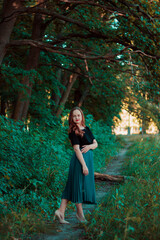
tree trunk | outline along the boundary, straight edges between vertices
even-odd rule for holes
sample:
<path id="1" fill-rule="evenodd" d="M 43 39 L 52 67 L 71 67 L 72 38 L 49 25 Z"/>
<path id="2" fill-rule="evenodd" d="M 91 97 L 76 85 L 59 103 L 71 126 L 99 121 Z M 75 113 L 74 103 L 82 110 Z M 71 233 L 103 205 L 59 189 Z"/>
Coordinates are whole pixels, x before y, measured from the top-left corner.
<path id="1" fill-rule="evenodd" d="M 61 82 L 63 85 L 65 87 L 67 86 L 67 81 L 68 83 L 67 78 L 68 80 L 67 76 L 68 77 L 67 71 L 64 71 L 64 74 L 62 78 L 62 82 Z M 64 94 L 65 90 L 65 88 L 63 88 L 61 88 L 60 91 L 61 96 Z M 59 98 L 59 100 L 60 100 L 60 99 Z M 58 102 L 58 104 L 59 104 L 59 103 Z"/>
<path id="2" fill-rule="evenodd" d="M 13 117 L 15 120 L 19 120 L 26 119 L 28 112 L 30 100 L 33 84 L 33 82 L 30 82 L 29 77 L 27 76 L 22 80 L 22 84 L 24 85 L 24 88 L 27 88 L 27 95 L 23 92 L 21 92 L 19 93 L 17 101 L 14 112 Z M 42 16 L 40 14 L 36 14 L 34 18 L 33 24 L 32 35 L 32 40 L 39 39 L 41 40 L 44 34 L 45 29 Z M 27 60 L 26 69 L 27 70 L 36 69 L 38 65 L 38 62 L 40 53 L 40 49 L 35 47 L 30 47 L 29 55 Z"/>
<path id="3" fill-rule="evenodd" d="M 146 129 L 147 131 L 148 124 L 147 124 L 145 119 L 142 119 L 142 135 L 145 134 L 146 134 Z"/>
<path id="4" fill-rule="evenodd" d="M 74 73 L 70 75 L 70 78 L 66 87 L 66 89 L 61 98 L 58 110 L 57 111 L 56 116 L 59 117 L 61 113 L 62 113 L 65 106 L 65 102 L 66 103 L 68 98 L 73 85 L 77 79 L 78 75 L 79 74 Z M 77 69 L 77 72 L 80 72 L 80 69 Z"/>
<path id="5" fill-rule="evenodd" d="M 2 14 L 2 18 L 0 26 L 0 64 L 1 66 L 4 57 L 6 53 L 5 45 L 9 43 L 10 36 L 12 32 L 16 20 L 16 16 L 13 13 L 22 7 L 22 1 L 20 0 L 4 0 Z"/>
<path id="6" fill-rule="evenodd" d="M 79 101 L 78 106 L 79 107 L 81 107 L 83 103 L 89 92 L 90 87 L 87 87 L 83 93 Z"/>
<path id="7" fill-rule="evenodd" d="M 54 100 L 55 104 L 55 105 L 52 109 L 52 114 L 55 115 L 58 109 L 58 107 L 60 103 L 60 101 L 65 91 L 66 85 L 67 87 L 67 81 L 68 83 L 67 78 L 67 71 L 64 71 L 64 72 L 63 76 L 59 74 L 58 75 L 57 77 L 59 81 L 64 87 L 63 89 L 61 86 L 61 90 L 59 87 L 59 91 L 61 96 L 57 95 L 56 92 L 53 92 L 52 95 L 52 100 Z"/>
<path id="8" fill-rule="evenodd" d="M 96 172 L 94 172 L 94 176 L 95 180 L 106 181 L 119 182 L 123 182 L 124 180 L 124 176 L 116 175 L 101 174 Z"/>
<path id="9" fill-rule="evenodd" d="M 62 95 L 62 88 L 61 91 L 59 86 L 56 86 L 58 87 L 54 90 L 53 90 L 51 98 L 54 102 L 54 104 L 56 105 L 52 106 L 52 114 L 55 115 L 60 101 L 60 99 Z M 64 84 L 62 82 L 62 79 L 64 79 L 64 77 L 62 77 L 62 69 L 58 69 L 57 74 L 57 79 L 60 83 Z M 60 95 L 57 94 L 57 91 L 59 91 Z"/>
<path id="10" fill-rule="evenodd" d="M 1 115 L 5 116 L 6 104 L 5 100 L 3 96 L 1 96 L 1 106 L 0 115 Z"/>

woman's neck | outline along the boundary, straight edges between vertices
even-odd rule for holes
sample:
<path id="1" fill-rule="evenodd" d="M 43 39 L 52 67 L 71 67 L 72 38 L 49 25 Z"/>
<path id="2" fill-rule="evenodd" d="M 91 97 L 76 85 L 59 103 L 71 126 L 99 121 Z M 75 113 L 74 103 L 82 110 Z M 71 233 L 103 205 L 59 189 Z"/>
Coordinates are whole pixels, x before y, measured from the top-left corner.
<path id="1" fill-rule="evenodd" d="M 80 125 L 82 124 L 77 124 L 78 127 L 80 127 L 78 128 L 82 130 L 83 128 L 84 130 L 84 126 Z"/>

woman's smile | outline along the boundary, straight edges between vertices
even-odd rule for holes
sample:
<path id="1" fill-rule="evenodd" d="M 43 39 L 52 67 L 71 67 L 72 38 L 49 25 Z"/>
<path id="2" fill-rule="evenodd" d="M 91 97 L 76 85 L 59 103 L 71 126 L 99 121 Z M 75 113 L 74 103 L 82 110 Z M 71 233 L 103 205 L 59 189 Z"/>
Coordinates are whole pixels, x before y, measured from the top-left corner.
<path id="1" fill-rule="evenodd" d="M 82 115 L 80 111 L 78 110 L 74 110 L 73 113 L 73 117 L 72 118 L 74 123 L 79 124 L 81 124 L 82 120 Z"/>

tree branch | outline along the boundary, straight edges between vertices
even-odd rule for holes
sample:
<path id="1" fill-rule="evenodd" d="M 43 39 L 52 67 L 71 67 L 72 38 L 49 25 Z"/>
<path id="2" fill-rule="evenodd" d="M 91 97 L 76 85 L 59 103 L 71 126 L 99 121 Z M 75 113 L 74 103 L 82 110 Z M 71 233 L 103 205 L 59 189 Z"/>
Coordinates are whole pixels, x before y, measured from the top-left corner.
<path id="1" fill-rule="evenodd" d="M 57 18 L 66 22 L 72 23 L 75 24 L 80 27 L 92 33 L 96 34 L 101 33 L 102 36 L 102 33 L 97 29 L 98 30 L 91 29 L 86 25 L 84 24 L 80 21 L 78 21 L 74 19 L 68 17 L 55 12 L 55 11 L 50 10 L 43 8 L 37 7 L 37 6 L 35 7 L 22 7 L 20 10 L 16 11 L 11 15 L 7 17 L 8 19 L 9 22 L 10 18 L 12 18 L 18 15 L 29 13 L 33 13 L 31 14 L 37 13 L 49 16 L 51 16 L 55 18 Z M 0 22 L 1 24 L 2 22 L 2 21 Z M 3 20 L 4 22 L 4 19 Z"/>
<path id="2" fill-rule="evenodd" d="M 7 44 L 6 47 L 7 48 L 14 46 L 21 46 L 28 45 L 42 49 L 44 51 L 48 51 L 54 53 L 60 54 L 62 55 L 80 59 L 96 60 L 101 59 L 106 59 L 110 61 L 121 61 L 121 59 L 115 59 L 116 57 L 124 52 L 128 49 L 133 49 L 135 53 L 143 54 L 143 55 L 147 57 L 156 59 L 160 59 L 160 56 L 158 55 L 153 56 L 155 55 L 148 54 L 142 51 L 135 46 L 129 45 L 127 45 L 121 50 L 116 54 L 108 53 L 104 55 L 97 55 L 91 52 L 86 52 L 86 50 L 85 49 L 78 52 L 78 51 L 71 48 L 61 48 L 61 52 L 59 49 L 60 48 L 55 47 L 51 44 L 46 43 L 39 41 L 25 39 L 23 40 L 14 40 Z M 67 50 L 69 51 L 66 51 Z"/>
<path id="3" fill-rule="evenodd" d="M 2 19 L 0 22 L 0 24 L 4 22 L 7 22 L 14 18 L 15 16 L 19 15 L 19 13 L 25 8 L 23 7 L 21 8 L 17 11 L 11 12 L 13 13 L 8 16 L 3 18 Z M 45 4 L 49 1 L 48 0 L 44 0 L 43 2 L 36 5 L 32 7 L 29 8 L 37 8 L 35 7 L 40 6 Z M 22 1 L 23 3 L 23 0 Z"/>
<path id="4" fill-rule="evenodd" d="M 116 11 L 116 13 L 122 15 L 126 15 L 126 13 L 121 9 L 111 6 L 113 7 L 108 6 L 93 2 L 94 1 L 80 1 L 64 0 L 60 0 L 61 2 L 70 3 L 75 3 L 79 5 L 85 5 L 96 6 L 108 11 L 109 12 L 113 13 L 114 12 Z"/>
<path id="5" fill-rule="evenodd" d="M 158 59 L 156 58 L 158 58 L 159 60 L 160 56 L 155 56 L 147 54 L 140 50 L 136 50 L 132 52 L 134 52 L 139 53 L 150 58 Z"/>
<path id="6" fill-rule="evenodd" d="M 70 69 L 66 68 L 62 66 L 61 65 L 54 62 L 53 64 L 41 63 L 37 66 L 42 66 L 40 65 L 45 66 L 54 66 L 62 69 L 70 72 L 75 73 L 81 76 L 88 78 L 90 78 L 88 77 L 93 78 L 95 77 L 91 77 L 84 73 L 82 72 L 83 73 Z M 81 70 L 79 67 L 78 68 Z"/>
<path id="7" fill-rule="evenodd" d="M 102 56 L 103 55 L 95 55 L 93 57 L 93 53 L 83 53 L 77 52 L 71 53 L 69 48 L 69 52 L 65 51 L 65 48 L 63 52 L 56 49 L 58 48 L 53 46 L 53 45 L 46 43 L 44 43 L 39 41 L 24 39 L 26 40 L 14 40 L 10 42 L 10 43 L 6 45 L 7 48 L 13 46 L 18 46 L 23 45 L 21 46 L 28 45 L 33 46 L 41 49 L 45 51 L 49 51 L 50 52 L 59 54 L 76 58 L 83 59 L 97 60 L 98 59 L 105 59 L 114 61 L 114 58 L 119 54 L 114 55 L 109 53 Z"/>

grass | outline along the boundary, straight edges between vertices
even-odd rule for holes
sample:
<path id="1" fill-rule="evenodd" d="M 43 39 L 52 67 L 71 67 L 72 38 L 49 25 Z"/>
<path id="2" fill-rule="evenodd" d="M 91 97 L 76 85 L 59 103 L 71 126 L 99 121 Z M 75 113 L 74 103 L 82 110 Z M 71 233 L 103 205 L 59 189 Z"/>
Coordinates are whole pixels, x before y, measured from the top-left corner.
<path id="1" fill-rule="evenodd" d="M 129 150 L 124 166 L 123 174 L 125 175 L 132 176 L 134 180 L 128 180 L 122 185 L 115 186 L 109 195 L 107 195 L 103 202 L 96 208 L 89 220 L 89 222 L 86 226 L 86 235 L 87 239 L 102 240 L 106 239 L 113 240 L 154 240 L 160 239 L 160 188 L 160 141 L 160 136 L 146 136 L 142 138 L 142 136 L 133 136 L 126 140 L 134 141 L 132 146 Z"/>
<path id="2" fill-rule="evenodd" d="M 31 234 L 33 237 L 33 232 L 37 232 L 42 233 L 46 231 L 45 222 L 41 221 L 41 216 L 36 215 L 30 212 L 28 208 L 27 210 L 26 208 L 24 209 L 19 211 L 19 213 L 15 212 L 17 211 L 12 211 L 12 213 L 7 215 L 6 218 L 3 218 L 3 223 L 0 223 L 0 232 L 2 239 L 31 239 Z M 28 223 L 29 221 L 29 225 Z"/>
<path id="3" fill-rule="evenodd" d="M 53 216 L 55 209 L 59 207 L 61 199 L 61 194 L 67 179 L 70 160 L 73 150 L 68 138 L 68 122 L 64 126 L 59 122 L 49 122 L 49 125 L 44 127 L 42 126 L 31 125 L 28 132 L 22 122 L 15 122 L 10 119 L 0 117 L 0 143 L 1 147 L 0 158 L 0 177 L 1 181 L 0 190 L 0 239 L 9 240 L 13 238 L 20 239 L 32 239 L 31 234 L 43 232 L 48 232 L 48 221 L 54 232 Z M 92 130 L 100 146 L 94 151 L 94 161 L 95 171 L 97 171 L 106 165 L 106 161 L 109 161 L 110 158 L 117 153 L 119 147 L 118 142 L 116 142 L 115 136 L 111 134 L 111 129 L 102 122 L 96 122 L 89 116 L 88 121 L 86 117 L 86 123 Z M 70 204 L 68 209 L 73 208 L 73 204 Z"/>

